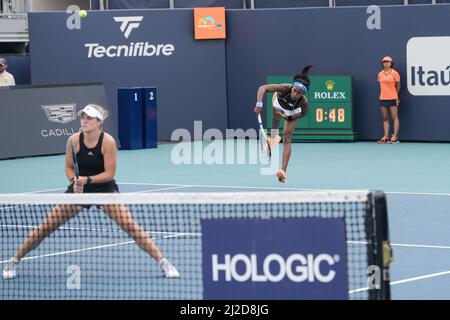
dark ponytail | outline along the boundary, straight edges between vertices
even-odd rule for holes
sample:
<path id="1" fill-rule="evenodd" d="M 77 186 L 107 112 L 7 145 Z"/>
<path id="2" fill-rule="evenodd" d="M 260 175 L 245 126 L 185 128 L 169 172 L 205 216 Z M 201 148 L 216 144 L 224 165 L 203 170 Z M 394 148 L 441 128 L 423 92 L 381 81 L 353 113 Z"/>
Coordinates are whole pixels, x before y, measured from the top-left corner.
<path id="1" fill-rule="evenodd" d="M 301 73 L 298 74 L 293 77 L 293 81 L 295 82 L 299 82 L 306 86 L 308 90 L 310 85 L 310 80 L 308 76 L 309 71 L 312 66 L 313 65 L 307 65 L 302 69 Z"/>

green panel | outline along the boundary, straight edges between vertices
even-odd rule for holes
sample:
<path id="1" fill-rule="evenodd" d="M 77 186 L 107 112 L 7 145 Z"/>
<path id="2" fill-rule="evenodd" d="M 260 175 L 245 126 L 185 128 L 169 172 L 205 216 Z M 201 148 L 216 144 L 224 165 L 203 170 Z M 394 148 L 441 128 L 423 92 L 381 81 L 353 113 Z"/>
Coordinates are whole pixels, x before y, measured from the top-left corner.
<path id="1" fill-rule="evenodd" d="M 343 102 L 341 101 L 352 102 L 352 78 L 348 76 L 318 76 L 316 77 L 311 77 L 311 85 L 309 89 L 310 93 L 308 97 L 310 102 L 315 101 L 324 101 Z"/>
<path id="2" fill-rule="evenodd" d="M 352 76 L 311 76 L 311 84 L 307 97 L 309 101 L 308 113 L 304 118 L 297 120 L 294 140 L 345 140 L 354 141 L 359 137 L 353 130 L 352 85 Z M 273 93 L 267 93 L 265 107 L 266 128 L 271 130 L 272 122 L 272 101 Z M 292 83 L 292 76 L 268 76 L 267 83 L 271 84 Z M 284 121 L 280 121 L 280 129 L 281 133 L 284 126 Z"/>
<path id="3" fill-rule="evenodd" d="M 280 84 L 284 83 L 288 84 L 292 83 L 292 77 L 286 76 L 268 76 L 267 79 L 267 83 L 270 84 Z"/>
<path id="4" fill-rule="evenodd" d="M 309 128 L 314 129 L 331 129 L 335 128 L 340 129 L 352 129 L 352 115 L 351 104 L 347 102 L 336 103 L 330 102 L 325 102 L 321 103 L 315 102 L 309 103 L 309 111 L 310 117 Z"/>

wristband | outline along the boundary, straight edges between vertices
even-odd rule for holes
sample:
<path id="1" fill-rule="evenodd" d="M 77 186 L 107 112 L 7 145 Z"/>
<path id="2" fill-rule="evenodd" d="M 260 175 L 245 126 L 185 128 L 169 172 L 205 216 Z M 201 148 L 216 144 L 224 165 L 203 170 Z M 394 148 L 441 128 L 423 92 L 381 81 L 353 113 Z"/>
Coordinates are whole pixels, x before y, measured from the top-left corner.
<path id="1" fill-rule="evenodd" d="M 258 107 L 262 108 L 263 106 L 263 102 L 261 101 L 257 101 L 256 103 L 256 107 Z"/>

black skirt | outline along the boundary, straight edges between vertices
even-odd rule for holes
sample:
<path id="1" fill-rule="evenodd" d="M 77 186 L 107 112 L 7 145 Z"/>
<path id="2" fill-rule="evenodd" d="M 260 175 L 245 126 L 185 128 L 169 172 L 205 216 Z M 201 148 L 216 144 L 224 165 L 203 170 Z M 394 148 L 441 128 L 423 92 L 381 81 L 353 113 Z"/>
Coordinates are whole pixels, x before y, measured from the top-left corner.
<path id="1" fill-rule="evenodd" d="M 397 101 L 396 99 L 388 100 L 383 100 L 379 99 L 380 107 L 395 107 L 399 105 L 397 105 Z"/>

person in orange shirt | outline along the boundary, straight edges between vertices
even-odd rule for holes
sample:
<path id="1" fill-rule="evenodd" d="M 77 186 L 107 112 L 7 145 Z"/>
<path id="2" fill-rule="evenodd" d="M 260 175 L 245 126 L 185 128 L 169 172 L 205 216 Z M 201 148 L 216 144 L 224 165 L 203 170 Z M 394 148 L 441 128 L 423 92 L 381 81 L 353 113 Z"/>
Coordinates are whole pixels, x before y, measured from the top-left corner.
<path id="1" fill-rule="evenodd" d="M 392 58 L 387 56 L 382 59 L 382 64 L 383 70 L 378 73 L 378 81 L 380 84 L 380 93 L 379 100 L 383 118 L 384 136 L 377 143 L 399 143 L 398 136 L 400 125 L 398 114 L 398 107 L 400 102 L 398 94 L 400 90 L 400 76 L 398 72 L 393 69 L 394 64 Z M 390 140 L 389 139 L 390 124 L 389 121 L 389 114 L 390 114 L 394 123 L 394 132 Z"/>

